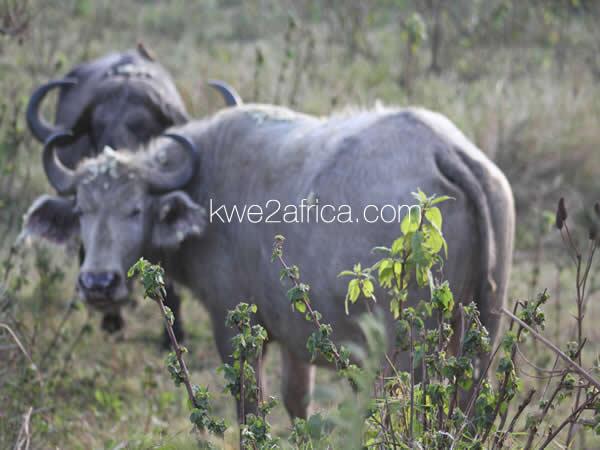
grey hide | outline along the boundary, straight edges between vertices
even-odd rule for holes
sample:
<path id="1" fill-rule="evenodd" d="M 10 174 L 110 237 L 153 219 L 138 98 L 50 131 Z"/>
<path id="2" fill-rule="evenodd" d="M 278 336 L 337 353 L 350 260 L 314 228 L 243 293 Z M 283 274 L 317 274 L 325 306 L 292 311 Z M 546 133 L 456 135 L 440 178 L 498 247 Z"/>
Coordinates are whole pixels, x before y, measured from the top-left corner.
<path id="1" fill-rule="evenodd" d="M 456 199 L 442 204 L 443 228 L 450 250 L 443 272 L 457 298 L 464 302 L 477 301 L 483 322 L 494 339 L 497 335 L 501 317 L 494 312 L 504 303 L 511 264 L 515 218 L 512 191 L 502 172 L 444 116 L 422 109 L 388 109 L 349 112 L 322 119 L 271 106 L 247 105 L 222 111 L 212 118 L 193 122 L 173 130 L 192 139 L 198 150 L 195 175 L 182 189 L 150 195 L 148 182 L 155 170 L 169 171 L 173 165 L 189 163 L 174 142 L 160 139 L 147 151 L 130 155 L 107 153 L 77 169 L 76 208 L 83 212 L 79 225 L 87 252 L 82 271 L 113 271 L 121 278 L 114 297 L 127 296 L 126 270 L 142 255 L 164 264 L 169 274 L 188 287 L 203 302 L 210 314 L 219 351 L 225 361 L 229 356 L 232 331 L 225 327 L 225 314 L 242 300 L 258 304 L 258 320 L 267 330 L 271 341 L 279 342 L 283 356 L 283 400 L 291 415 L 306 417 L 313 376 L 306 341 L 315 328 L 299 314 L 292 311 L 285 294 L 289 286 L 279 282 L 279 266 L 270 261 L 274 235 L 285 235 L 285 259 L 301 268 L 301 279 L 310 285 L 312 304 L 332 326 L 335 342 L 361 342 L 362 337 L 355 318 L 364 310 L 360 302 L 352 306 L 350 317 L 343 312 L 347 280 L 338 278 L 338 273 L 359 261 L 366 265 L 376 261 L 370 250 L 376 245 L 389 245 L 399 234 L 399 223 L 364 223 L 361 210 L 368 204 L 414 205 L 412 194 L 418 187 L 428 194 L 450 195 Z M 298 205 L 303 198 L 318 199 L 319 204 L 350 205 L 358 223 L 343 224 L 309 223 L 281 224 L 222 223 L 209 217 L 209 205 L 264 205 L 271 199 Z M 48 230 L 48 198 L 39 199 L 31 208 L 26 221 L 27 231 L 57 240 Z M 71 203 L 53 208 L 66 224 L 78 220 L 63 211 L 76 207 Z M 394 340 L 393 318 L 386 314 L 390 349 Z M 377 290 L 378 306 L 389 312 L 385 292 Z M 413 288 L 409 299 L 427 298 Z M 101 167 L 115 167 L 114 171 L 102 172 Z M 78 227 L 64 226 L 64 234 Z"/>

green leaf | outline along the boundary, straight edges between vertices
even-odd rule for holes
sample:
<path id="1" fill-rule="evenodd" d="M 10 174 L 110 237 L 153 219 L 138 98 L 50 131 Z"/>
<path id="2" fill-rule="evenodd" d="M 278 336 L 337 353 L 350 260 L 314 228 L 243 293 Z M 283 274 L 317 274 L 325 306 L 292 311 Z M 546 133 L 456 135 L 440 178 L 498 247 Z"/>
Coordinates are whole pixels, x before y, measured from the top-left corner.
<path id="1" fill-rule="evenodd" d="M 367 279 L 364 279 L 362 283 L 362 290 L 363 294 L 365 297 L 374 299 L 374 286 L 371 280 Z"/>
<path id="2" fill-rule="evenodd" d="M 433 300 L 436 307 L 440 309 L 443 313 L 447 314 L 452 312 L 454 307 L 454 300 L 453 295 L 451 291 L 447 282 L 444 283 L 433 291 Z"/>
<path id="3" fill-rule="evenodd" d="M 391 252 L 390 248 L 383 246 L 376 246 L 378 247 L 374 247 L 372 250 L 373 253 L 382 253 L 386 255 L 387 255 Z"/>
<path id="4" fill-rule="evenodd" d="M 400 315 L 401 304 L 400 303 L 397 299 L 393 298 L 390 302 L 390 309 L 393 315 L 394 319 L 397 319 Z"/>
<path id="5" fill-rule="evenodd" d="M 440 231 L 441 231 L 442 227 L 442 215 L 440 210 L 436 207 L 433 207 L 425 210 L 425 216 L 432 225 Z"/>
<path id="6" fill-rule="evenodd" d="M 395 261 L 393 265 L 393 269 L 394 273 L 396 276 L 400 276 L 402 274 L 403 268 L 403 264 L 399 261 Z"/>
<path id="7" fill-rule="evenodd" d="M 404 237 L 400 237 L 394 241 L 392 245 L 391 251 L 392 255 L 399 255 L 400 253 L 404 248 Z"/>
<path id="8" fill-rule="evenodd" d="M 301 313 L 305 313 L 306 311 L 306 305 L 303 300 L 297 300 L 294 302 L 294 306 L 297 311 Z"/>
<path id="9" fill-rule="evenodd" d="M 292 303 L 296 301 L 296 300 L 303 299 L 305 295 L 305 291 L 304 290 L 301 286 L 295 286 L 288 290 L 287 294 L 288 298 Z"/>
<path id="10" fill-rule="evenodd" d="M 378 274 L 379 282 L 382 286 L 387 287 L 391 281 L 393 274 L 393 261 L 390 259 L 381 260 L 378 266 Z"/>
<path id="11" fill-rule="evenodd" d="M 442 248 L 446 249 L 445 241 L 443 237 L 440 233 L 437 228 L 430 226 L 426 228 L 428 232 L 426 242 L 429 247 L 434 254 L 437 254 Z"/>
<path id="12" fill-rule="evenodd" d="M 338 277 L 349 276 L 355 276 L 355 273 L 352 271 L 348 270 L 344 270 L 338 274 Z"/>
<path id="13" fill-rule="evenodd" d="M 418 265 L 427 264 L 428 260 L 428 249 L 424 245 L 424 233 L 421 231 L 413 234 L 411 241 L 411 246 L 413 253 L 412 257 L 414 262 Z"/>
<path id="14" fill-rule="evenodd" d="M 345 311 L 348 316 L 349 313 L 349 301 L 355 303 L 359 296 L 360 292 L 359 279 L 354 279 L 349 282 L 346 296 L 345 301 Z"/>
<path id="15" fill-rule="evenodd" d="M 416 273 L 416 277 L 417 283 L 419 287 L 423 287 L 427 285 L 431 276 L 431 272 L 428 267 L 422 266 L 417 266 Z"/>
<path id="16" fill-rule="evenodd" d="M 468 391 L 473 385 L 473 380 L 470 378 L 466 378 L 459 380 L 459 385 L 464 391 Z"/>
<path id="17" fill-rule="evenodd" d="M 400 226 L 401 230 L 404 235 L 408 234 L 408 233 L 416 231 L 419 227 L 421 219 L 420 215 L 412 212 L 412 209 L 409 209 L 409 213 L 405 215 L 402 221 Z"/>
<path id="18" fill-rule="evenodd" d="M 437 204 L 441 203 L 448 200 L 455 200 L 455 198 L 448 196 L 439 196 L 441 197 L 437 197 L 431 200 L 430 205 L 433 206 Z"/>
<path id="19" fill-rule="evenodd" d="M 427 197 L 425 193 L 419 188 L 418 188 L 417 192 L 413 192 L 412 194 L 415 199 L 416 199 L 421 203 L 423 203 L 427 201 Z"/>
<path id="20" fill-rule="evenodd" d="M 349 297 L 351 302 L 354 303 L 356 302 L 360 294 L 360 290 L 359 281 L 358 279 L 353 279 L 349 284 L 348 289 Z"/>
<path id="21" fill-rule="evenodd" d="M 174 322 L 174 315 L 172 311 L 168 306 L 164 306 L 164 309 L 167 320 L 170 325 L 173 326 Z"/>

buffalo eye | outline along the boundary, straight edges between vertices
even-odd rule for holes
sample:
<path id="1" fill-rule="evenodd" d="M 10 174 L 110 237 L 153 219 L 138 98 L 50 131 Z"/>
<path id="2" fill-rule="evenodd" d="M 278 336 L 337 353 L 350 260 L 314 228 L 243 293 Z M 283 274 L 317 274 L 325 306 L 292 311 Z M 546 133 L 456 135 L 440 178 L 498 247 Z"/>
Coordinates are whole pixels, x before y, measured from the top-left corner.
<path id="1" fill-rule="evenodd" d="M 133 218 L 134 218 L 138 217 L 141 213 L 141 208 L 139 207 L 135 207 L 129 212 L 128 217 Z"/>

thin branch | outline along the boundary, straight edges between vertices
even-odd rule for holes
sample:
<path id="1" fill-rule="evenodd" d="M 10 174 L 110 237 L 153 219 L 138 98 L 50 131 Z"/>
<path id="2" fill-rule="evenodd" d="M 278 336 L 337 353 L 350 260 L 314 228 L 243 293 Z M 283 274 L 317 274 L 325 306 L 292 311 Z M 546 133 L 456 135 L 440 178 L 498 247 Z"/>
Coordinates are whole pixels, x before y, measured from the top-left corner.
<path id="1" fill-rule="evenodd" d="M 546 439 L 539 448 L 541 450 L 547 447 L 554 439 L 564 428 L 567 424 L 575 422 L 577 418 L 585 409 L 589 407 L 591 402 L 598 397 L 599 393 L 595 393 L 591 398 L 584 402 L 568 417 L 555 429 L 550 433 Z"/>
<path id="2" fill-rule="evenodd" d="M 168 317 L 168 314 L 161 294 L 155 299 L 159 305 L 165 322 L 165 326 L 171 343 L 171 345 L 174 350 L 182 372 L 183 383 L 184 383 L 190 401 L 193 406 L 197 408 L 196 402 L 187 367 L 183 357 L 183 352 L 175 336 L 172 325 Z"/>
<path id="3" fill-rule="evenodd" d="M 525 399 L 520 404 L 516 413 L 507 427 L 506 431 L 497 433 L 495 438 L 494 443 L 492 448 L 503 448 L 503 445 L 506 438 L 513 430 L 516 423 L 518 419 L 526 408 L 530 403 L 536 391 L 535 389 L 531 389 Z"/>
<path id="4" fill-rule="evenodd" d="M 600 382 L 597 380 L 584 369 L 570 358 L 554 344 L 546 338 L 540 334 L 527 324 L 509 311 L 504 307 L 502 307 L 501 311 L 524 328 L 528 330 L 534 337 L 542 342 L 559 356 L 588 382 L 595 387 L 600 390 Z"/>
<path id="5" fill-rule="evenodd" d="M 520 371 L 524 373 L 528 376 L 534 378 L 543 379 L 547 379 L 548 377 L 552 378 L 556 376 L 562 375 L 563 371 L 562 369 L 553 369 L 549 370 L 538 366 L 526 357 L 522 351 L 517 342 L 516 349 L 518 354 L 523 360 L 526 364 L 533 368 L 537 371 L 543 373 L 545 373 L 549 376 L 545 377 L 531 375 L 526 373 L 523 369 L 519 368 Z"/>
<path id="6" fill-rule="evenodd" d="M 36 365 L 33 361 L 31 357 L 22 344 L 19 339 L 13 331 L 8 325 L 4 323 L 0 323 L 0 327 L 6 330 L 11 336 L 21 351 L 29 361 L 32 368 L 37 374 L 38 382 L 42 385 L 42 380 L 40 374 Z"/>

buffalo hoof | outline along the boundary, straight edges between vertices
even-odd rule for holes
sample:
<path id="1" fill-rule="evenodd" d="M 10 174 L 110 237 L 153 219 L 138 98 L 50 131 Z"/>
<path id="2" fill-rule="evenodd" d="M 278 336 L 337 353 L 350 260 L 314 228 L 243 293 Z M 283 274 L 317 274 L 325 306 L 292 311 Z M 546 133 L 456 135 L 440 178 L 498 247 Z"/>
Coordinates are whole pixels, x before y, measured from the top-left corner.
<path id="1" fill-rule="evenodd" d="M 108 333 L 113 334 L 123 329 L 124 325 L 124 321 L 120 313 L 105 313 L 102 319 L 101 328 Z"/>

